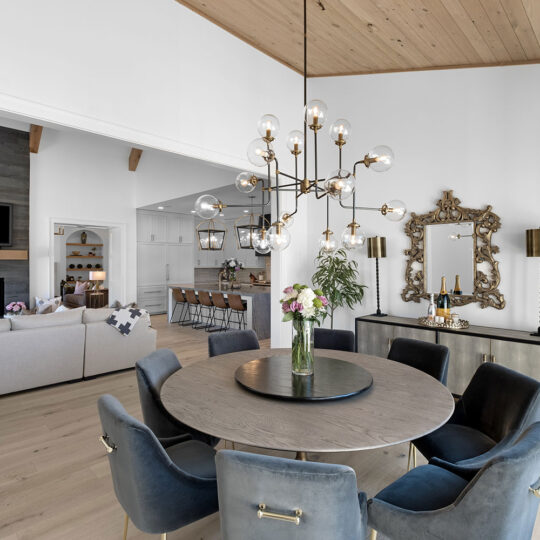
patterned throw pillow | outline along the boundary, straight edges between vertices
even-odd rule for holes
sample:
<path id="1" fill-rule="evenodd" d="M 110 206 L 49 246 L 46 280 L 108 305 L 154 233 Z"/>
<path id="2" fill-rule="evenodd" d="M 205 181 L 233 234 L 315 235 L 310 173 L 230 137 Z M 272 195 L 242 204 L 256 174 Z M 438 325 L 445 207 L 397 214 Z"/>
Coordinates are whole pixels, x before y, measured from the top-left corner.
<path id="1" fill-rule="evenodd" d="M 87 282 L 81 282 L 77 281 L 75 285 L 74 295 L 75 294 L 85 294 L 86 290 L 88 289 L 89 283 Z"/>
<path id="2" fill-rule="evenodd" d="M 122 335 L 127 336 L 133 329 L 135 325 L 141 317 L 147 314 L 146 310 L 134 308 L 125 309 L 124 308 L 116 310 L 104 321 L 118 330 Z"/>
<path id="3" fill-rule="evenodd" d="M 36 310 L 36 314 L 43 314 L 56 311 L 57 308 L 61 305 L 62 299 L 61 297 L 57 297 L 49 299 L 44 298 L 36 296 L 35 298 Z"/>

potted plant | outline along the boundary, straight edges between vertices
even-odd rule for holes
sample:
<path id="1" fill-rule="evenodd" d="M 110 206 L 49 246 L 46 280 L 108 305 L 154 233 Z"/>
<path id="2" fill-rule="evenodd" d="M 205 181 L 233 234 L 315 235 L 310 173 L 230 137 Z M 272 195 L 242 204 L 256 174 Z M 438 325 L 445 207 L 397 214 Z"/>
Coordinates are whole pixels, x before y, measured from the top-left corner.
<path id="1" fill-rule="evenodd" d="M 357 304 L 362 302 L 366 286 L 358 283 L 359 277 L 357 261 L 352 260 L 348 260 L 345 250 L 340 249 L 332 253 L 326 253 L 321 250 L 315 260 L 318 269 L 312 277 L 312 282 L 322 290 L 328 301 L 328 312 L 330 316 L 331 328 L 333 328 L 334 316 L 335 309 L 346 306 L 352 309 Z"/>
<path id="2" fill-rule="evenodd" d="M 314 346 L 313 327 L 315 322 L 319 325 L 321 320 L 325 315 L 328 302 L 322 291 L 318 289 L 313 290 L 306 285 L 295 284 L 283 290 L 285 295 L 280 301 L 284 315 L 283 322 L 292 321 L 293 336 L 292 341 L 292 372 L 296 375 L 313 375 L 313 350 Z"/>
<path id="3" fill-rule="evenodd" d="M 17 302 L 12 302 L 5 306 L 5 308 L 6 314 L 11 315 L 20 315 L 24 312 L 23 311 L 27 309 L 27 307 L 25 303 L 21 301 L 15 301 Z"/>

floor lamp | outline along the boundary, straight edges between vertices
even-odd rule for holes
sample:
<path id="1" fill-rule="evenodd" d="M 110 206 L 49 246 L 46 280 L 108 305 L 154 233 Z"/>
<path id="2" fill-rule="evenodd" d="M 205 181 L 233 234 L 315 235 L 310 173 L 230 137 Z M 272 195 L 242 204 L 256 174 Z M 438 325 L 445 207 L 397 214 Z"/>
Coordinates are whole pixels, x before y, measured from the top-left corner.
<path id="1" fill-rule="evenodd" d="M 532 229 L 526 230 L 526 249 L 527 257 L 540 257 L 540 228 L 536 229 Z M 531 335 L 536 336 L 540 336 L 540 313 L 539 315 L 539 325 L 536 333 L 532 333 Z"/>
<path id="2" fill-rule="evenodd" d="M 380 309 L 380 300 L 379 277 L 379 258 L 386 258 L 386 237 L 374 237 L 368 238 L 368 258 L 376 258 L 376 282 L 377 304 L 377 312 L 371 315 L 381 317 L 386 316 L 386 314 L 382 313 Z"/>

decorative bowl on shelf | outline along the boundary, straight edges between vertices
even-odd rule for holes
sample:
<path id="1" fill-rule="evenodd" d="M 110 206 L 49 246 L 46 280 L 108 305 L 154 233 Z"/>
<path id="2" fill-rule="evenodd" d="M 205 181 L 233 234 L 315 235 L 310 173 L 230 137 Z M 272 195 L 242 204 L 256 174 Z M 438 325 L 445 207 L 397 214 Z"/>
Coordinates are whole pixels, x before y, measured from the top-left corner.
<path id="1" fill-rule="evenodd" d="M 461 319 L 453 320 L 446 320 L 441 323 L 429 320 L 427 317 L 419 317 L 418 320 L 418 324 L 422 326 L 430 327 L 434 328 L 451 329 L 457 330 L 461 329 L 465 329 L 469 327 L 469 322 L 465 320 Z"/>
<path id="2" fill-rule="evenodd" d="M 74 256 L 78 256 L 80 255 L 80 251 L 72 251 L 72 255 Z"/>
<path id="3" fill-rule="evenodd" d="M 92 264 L 87 264 L 87 268 L 90 269 L 92 268 Z"/>
<path id="4" fill-rule="evenodd" d="M 74 269 L 75 267 L 75 265 L 74 264 L 70 264 L 69 267 L 70 269 Z"/>
<path id="5" fill-rule="evenodd" d="M 83 267 L 83 265 L 82 264 L 78 264 L 77 267 L 78 269 L 82 269 Z"/>
<path id="6" fill-rule="evenodd" d="M 100 267 L 101 269 L 101 264 L 96 264 L 95 267 L 99 269 Z"/>

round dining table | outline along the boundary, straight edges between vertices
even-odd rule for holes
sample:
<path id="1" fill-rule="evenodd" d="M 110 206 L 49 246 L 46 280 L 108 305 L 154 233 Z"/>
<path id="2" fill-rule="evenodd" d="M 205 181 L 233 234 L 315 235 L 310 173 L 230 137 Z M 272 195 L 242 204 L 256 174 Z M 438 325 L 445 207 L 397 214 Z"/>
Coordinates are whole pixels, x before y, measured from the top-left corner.
<path id="1" fill-rule="evenodd" d="M 233 353 L 200 360 L 177 371 L 164 384 L 161 391 L 161 399 L 167 410 L 180 421 L 198 430 L 219 438 L 251 446 L 275 450 L 292 451 L 302 458 L 307 453 L 326 453 L 374 449 L 414 440 L 435 430 L 447 422 L 454 409 L 454 400 L 448 389 L 434 378 L 418 370 L 394 361 L 362 354 L 331 350 L 315 350 L 315 355 L 341 359 L 360 365 L 371 373 L 373 380 L 371 388 L 355 396 L 329 401 L 287 401 L 259 395 L 246 389 L 235 381 L 235 370 L 243 364 L 254 359 L 290 354 L 290 349 L 260 349 Z"/>

